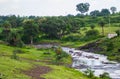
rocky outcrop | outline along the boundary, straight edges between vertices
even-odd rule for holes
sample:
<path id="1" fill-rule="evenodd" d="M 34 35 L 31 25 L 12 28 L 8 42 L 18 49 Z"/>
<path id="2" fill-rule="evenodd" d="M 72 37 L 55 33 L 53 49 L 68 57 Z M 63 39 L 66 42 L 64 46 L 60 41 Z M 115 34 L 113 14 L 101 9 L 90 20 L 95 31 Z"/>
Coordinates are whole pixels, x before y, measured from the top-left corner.
<path id="1" fill-rule="evenodd" d="M 87 44 L 76 49 L 87 51 L 85 52 L 99 52 L 105 50 L 99 46 L 100 42 L 93 42 L 88 44 Z"/>

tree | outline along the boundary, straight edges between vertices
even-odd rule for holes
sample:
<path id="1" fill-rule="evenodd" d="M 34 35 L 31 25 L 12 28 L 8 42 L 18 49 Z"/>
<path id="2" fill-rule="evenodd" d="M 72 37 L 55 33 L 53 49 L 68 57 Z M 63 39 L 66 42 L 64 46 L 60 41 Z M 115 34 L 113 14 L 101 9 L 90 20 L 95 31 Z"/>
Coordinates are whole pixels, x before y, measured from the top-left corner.
<path id="1" fill-rule="evenodd" d="M 98 36 L 99 35 L 99 31 L 97 30 L 90 30 L 86 32 L 86 36 L 89 36 L 87 37 L 92 36 Z"/>
<path id="2" fill-rule="evenodd" d="M 102 28 L 102 34 L 104 37 L 104 30 L 105 22 L 104 21 L 100 21 L 99 24 Z"/>
<path id="3" fill-rule="evenodd" d="M 23 43 L 19 34 L 20 33 L 18 33 L 15 31 L 11 32 L 10 31 L 8 38 L 7 36 L 7 41 L 9 44 L 10 45 L 14 46 L 23 47 L 24 43 Z"/>
<path id="4" fill-rule="evenodd" d="M 24 22 L 23 33 L 24 31 L 23 38 L 24 42 L 33 44 L 33 40 L 39 35 L 39 28 L 37 24 L 35 24 L 33 20 L 28 20 Z"/>
<path id="5" fill-rule="evenodd" d="M 86 25 L 84 21 L 81 20 L 80 22 L 80 26 L 85 28 Z"/>
<path id="6" fill-rule="evenodd" d="M 88 3 L 81 3 L 75 6 L 78 8 L 76 10 L 81 12 L 81 14 L 83 14 L 88 11 L 89 11 L 90 4 Z"/>
<path id="7" fill-rule="evenodd" d="M 113 15 L 117 10 L 117 8 L 115 7 L 111 7 L 110 9 Z"/>
<path id="8" fill-rule="evenodd" d="M 10 25 L 9 21 L 5 21 L 2 26 L 3 29 L 1 34 L 1 38 L 6 41 L 8 36 L 9 36 L 9 34 L 11 31 L 11 23 Z"/>
<path id="9" fill-rule="evenodd" d="M 107 9 L 102 9 L 100 14 L 103 16 L 106 16 L 110 14 L 110 11 Z"/>
<path id="10" fill-rule="evenodd" d="M 67 34 L 68 34 L 69 30 L 69 25 L 66 24 L 65 19 L 61 19 L 62 17 L 57 18 L 51 17 L 52 18 L 48 18 L 47 20 L 40 24 L 40 28 L 41 32 L 42 32 L 47 36 L 50 38 L 56 38 L 61 39 L 61 37 Z"/>
<path id="11" fill-rule="evenodd" d="M 13 27 L 17 27 L 17 17 L 14 15 L 10 15 L 7 20 L 10 22 L 12 28 Z"/>
<path id="12" fill-rule="evenodd" d="M 5 21 L 3 24 L 3 28 L 4 30 L 9 31 L 11 27 L 11 25 L 9 21 Z"/>
<path id="13" fill-rule="evenodd" d="M 99 10 L 93 10 L 95 11 L 91 11 L 90 14 L 90 15 L 95 17 L 100 15 L 100 14 Z"/>

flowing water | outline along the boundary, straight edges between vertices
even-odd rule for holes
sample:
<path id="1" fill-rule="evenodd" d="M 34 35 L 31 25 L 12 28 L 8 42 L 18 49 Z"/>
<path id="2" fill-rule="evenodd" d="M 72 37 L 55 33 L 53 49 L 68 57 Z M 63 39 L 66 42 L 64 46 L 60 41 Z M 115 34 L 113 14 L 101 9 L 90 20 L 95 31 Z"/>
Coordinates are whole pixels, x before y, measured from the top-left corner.
<path id="1" fill-rule="evenodd" d="M 72 56 L 73 60 L 73 62 L 72 67 L 77 69 L 78 70 L 79 70 L 83 72 L 89 68 L 95 72 L 93 73 L 97 76 L 99 76 L 99 75 L 104 73 L 105 72 L 109 73 L 110 77 L 113 79 L 120 79 L 120 63 L 115 62 L 107 60 L 107 56 L 102 55 L 98 54 L 90 53 L 91 52 L 86 52 L 78 50 L 76 50 L 73 48 L 62 47 L 63 51 L 64 51 Z"/>

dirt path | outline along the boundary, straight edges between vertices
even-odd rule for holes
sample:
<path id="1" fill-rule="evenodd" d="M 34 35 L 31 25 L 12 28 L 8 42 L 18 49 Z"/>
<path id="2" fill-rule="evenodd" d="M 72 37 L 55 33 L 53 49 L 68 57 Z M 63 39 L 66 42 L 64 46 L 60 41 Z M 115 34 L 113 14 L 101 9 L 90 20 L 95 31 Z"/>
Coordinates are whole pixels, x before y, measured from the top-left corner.
<path id="1" fill-rule="evenodd" d="M 41 75 L 48 73 L 50 70 L 51 72 L 51 68 L 50 68 L 46 66 L 37 66 L 29 70 L 25 71 L 23 71 L 23 73 L 29 76 L 33 79 L 44 79 L 46 78 L 42 78 Z"/>

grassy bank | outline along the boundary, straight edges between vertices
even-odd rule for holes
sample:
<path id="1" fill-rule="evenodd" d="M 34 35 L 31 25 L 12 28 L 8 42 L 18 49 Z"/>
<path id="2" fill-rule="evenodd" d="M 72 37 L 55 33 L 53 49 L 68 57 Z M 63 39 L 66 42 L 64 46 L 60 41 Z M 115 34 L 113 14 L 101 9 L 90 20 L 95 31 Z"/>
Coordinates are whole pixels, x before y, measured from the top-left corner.
<path id="1" fill-rule="evenodd" d="M 0 45 L 0 75 L 1 73 L 0 78 L 5 79 L 32 79 L 31 76 L 29 76 L 23 73 L 23 71 L 30 70 L 30 69 L 35 67 L 36 65 L 39 66 L 46 66 L 51 68 L 52 70 L 49 72 L 41 76 L 47 79 L 71 79 L 75 78 L 80 79 L 88 79 L 87 77 L 80 72 L 77 71 L 73 69 L 68 68 L 64 66 L 66 64 L 60 65 L 55 65 L 52 63 L 51 63 L 54 59 L 54 55 L 55 55 L 54 51 L 50 49 L 37 49 L 29 47 L 22 48 L 12 47 L 1 44 Z M 71 58 L 69 57 L 64 59 L 63 58 L 63 62 L 67 64 L 70 64 L 71 62 Z M 16 54 L 18 58 L 19 59 L 14 59 L 10 58 L 13 56 L 13 51 L 17 50 L 17 52 L 20 52 Z M 50 52 L 52 54 L 45 55 L 44 53 L 46 52 Z"/>
<path id="2" fill-rule="evenodd" d="M 120 62 L 120 37 L 116 37 L 111 39 L 106 39 L 102 41 L 102 43 L 98 46 L 104 49 L 104 51 L 98 52 L 96 52 L 102 54 L 107 55 L 109 60 L 112 60 Z"/>

